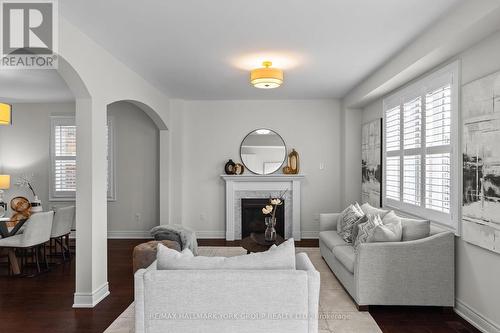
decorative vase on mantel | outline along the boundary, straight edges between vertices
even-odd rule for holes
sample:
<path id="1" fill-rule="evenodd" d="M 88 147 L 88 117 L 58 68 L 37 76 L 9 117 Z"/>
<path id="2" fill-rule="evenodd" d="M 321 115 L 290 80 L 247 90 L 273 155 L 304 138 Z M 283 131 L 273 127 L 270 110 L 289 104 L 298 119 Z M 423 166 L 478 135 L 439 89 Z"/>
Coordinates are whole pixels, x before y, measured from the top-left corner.
<path id="1" fill-rule="evenodd" d="M 266 241 L 275 241 L 277 237 L 276 228 L 275 230 L 276 222 L 276 218 L 274 217 L 266 217 L 265 220 L 265 224 L 267 227 L 264 234 L 264 237 Z"/>

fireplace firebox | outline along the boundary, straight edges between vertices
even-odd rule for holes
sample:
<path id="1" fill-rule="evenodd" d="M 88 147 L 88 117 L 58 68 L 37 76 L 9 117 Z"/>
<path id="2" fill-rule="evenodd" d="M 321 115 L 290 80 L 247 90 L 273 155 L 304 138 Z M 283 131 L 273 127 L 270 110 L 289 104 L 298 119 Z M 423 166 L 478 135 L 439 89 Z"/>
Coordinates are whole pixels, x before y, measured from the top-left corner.
<path id="1" fill-rule="evenodd" d="M 252 232 L 259 233 L 264 233 L 266 228 L 265 221 L 266 216 L 262 212 L 262 208 L 269 204 L 269 198 L 241 198 L 241 209 L 242 215 L 241 222 L 242 238 L 248 237 Z M 276 213 L 276 232 L 285 239 L 284 225 L 285 227 L 285 201 L 283 204 L 278 207 Z"/>

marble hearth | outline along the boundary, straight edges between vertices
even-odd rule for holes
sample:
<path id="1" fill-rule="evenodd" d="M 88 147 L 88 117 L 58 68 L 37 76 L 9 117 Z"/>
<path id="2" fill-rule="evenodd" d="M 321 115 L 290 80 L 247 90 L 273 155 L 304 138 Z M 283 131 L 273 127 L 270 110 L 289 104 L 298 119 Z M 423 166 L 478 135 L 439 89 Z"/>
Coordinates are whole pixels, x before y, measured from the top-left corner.
<path id="1" fill-rule="evenodd" d="M 221 178 L 225 180 L 226 188 L 226 240 L 236 240 L 241 239 L 242 199 L 247 198 L 265 198 L 278 196 L 281 191 L 287 190 L 285 197 L 285 238 L 293 238 L 300 241 L 301 237 L 300 208 L 301 208 L 301 181 L 305 177 L 301 175 L 222 175 Z"/>

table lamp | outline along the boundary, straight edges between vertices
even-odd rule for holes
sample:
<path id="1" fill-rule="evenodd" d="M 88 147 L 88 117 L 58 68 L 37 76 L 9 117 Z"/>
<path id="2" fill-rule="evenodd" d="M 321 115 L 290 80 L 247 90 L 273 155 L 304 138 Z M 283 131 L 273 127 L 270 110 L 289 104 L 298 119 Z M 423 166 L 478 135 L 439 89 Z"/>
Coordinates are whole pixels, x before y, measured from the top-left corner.
<path id="1" fill-rule="evenodd" d="M 0 175 L 0 217 L 4 216 L 7 210 L 7 204 L 4 202 L 3 197 L 3 190 L 11 188 L 10 187 L 10 175 Z"/>

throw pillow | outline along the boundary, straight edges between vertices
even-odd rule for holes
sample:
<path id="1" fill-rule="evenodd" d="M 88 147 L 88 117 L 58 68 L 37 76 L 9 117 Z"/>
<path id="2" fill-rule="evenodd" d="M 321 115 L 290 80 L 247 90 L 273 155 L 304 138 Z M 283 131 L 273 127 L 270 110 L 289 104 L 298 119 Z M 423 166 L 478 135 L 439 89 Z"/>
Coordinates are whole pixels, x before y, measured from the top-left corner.
<path id="1" fill-rule="evenodd" d="M 358 232 L 357 237 L 354 245 L 356 249 L 360 244 L 369 242 L 369 240 L 373 234 L 374 231 L 376 227 L 382 224 L 382 221 L 379 215 L 368 215 L 368 221 L 359 225 L 358 226 Z"/>
<path id="2" fill-rule="evenodd" d="M 428 237 L 430 234 L 430 220 L 421 220 L 417 219 L 405 218 L 401 217 L 402 227 L 402 240 L 407 241 L 416 240 Z"/>
<path id="3" fill-rule="evenodd" d="M 227 257 L 215 257 L 193 256 L 189 249 L 185 249 L 180 253 L 176 251 L 177 255 L 171 253 L 172 250 L 165 247 L 160 244 L 158 247 L 157 262 L 157 269 L 160 270 L 275 270 L 295 270 L 295 253 L 294 240 L 290 239 L 279 245 L 265 252 L 257 253 L 226 258 Z"/>
<path id="4" fill-rule="evenodd" d="M 397 242 L 401 241 L 402 237 L 402 226 L 401 219 L 393 212 L 395 211 L 391 211 L 387 214 L 386 214 L 382 220 L 383 224 L 376 226 L 370 238 L 369 236 L 368 242 Z"/>
<path id="5" fill-rule="evenodd" d="M 369 216 L 365 215 L 357 221 L 353 226 L 351 238 L 351 242 L 354 243 L 356 240 L 358 233 L 359 229 L 358 226 L 363 223 L 365 223 L 368 221 L 368 217 Z"/>
<path id="6" fill-rule="evenodd" d="M 341 213 L 339 220 L 339 224 L 337 227 L 337 232 L 342 239 L 346 242 L 352 242 L 352 231 L 353 227 L 358 220 L 364 216 L 363 212 L 359 210 L 356 206 L 351 204 Z"/>
<path id="7" fill-rule="evenodd" d="M 390 211 L 371 206 L 369 203 L 364 203 L 361 207 L 361 209 L 364 214 L 375 215 L 380 215 L 381 219 L 382 218 Z"/>

